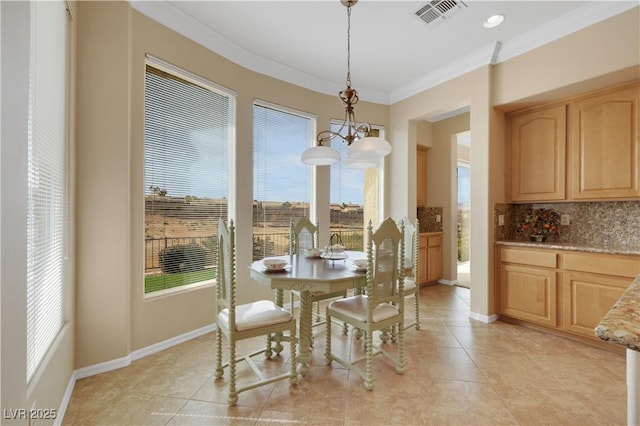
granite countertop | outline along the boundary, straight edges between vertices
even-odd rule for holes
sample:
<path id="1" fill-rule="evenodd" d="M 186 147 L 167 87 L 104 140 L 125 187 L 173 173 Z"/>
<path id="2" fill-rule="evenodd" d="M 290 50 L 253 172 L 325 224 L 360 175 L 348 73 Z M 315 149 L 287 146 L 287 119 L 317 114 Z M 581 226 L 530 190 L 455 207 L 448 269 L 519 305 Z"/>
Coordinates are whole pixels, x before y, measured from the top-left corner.
<path id="1" fill-rule="evenodd" d="M 640 276 L 638 276 L 627 289 L 600 322 L 595 329 L 595 334 L 602 340 L 611 342 L 628 348 L 633 350 L 640 351 L 640 311 L 638 307 L 640 303 Z"/>
<path id="2" fill-rule="evenodd" d="M 496 241 L 496 244 L 511 246 L 524 247 L 567 250 L 588 252 L 613 254 L 634 255 L 640 255 L 640 247 L 630 246 L 605 246 L 583 245 L 572 243 L 550 242 L 538 242 L 522 241 L 507 240 L 503 241 Z"/>

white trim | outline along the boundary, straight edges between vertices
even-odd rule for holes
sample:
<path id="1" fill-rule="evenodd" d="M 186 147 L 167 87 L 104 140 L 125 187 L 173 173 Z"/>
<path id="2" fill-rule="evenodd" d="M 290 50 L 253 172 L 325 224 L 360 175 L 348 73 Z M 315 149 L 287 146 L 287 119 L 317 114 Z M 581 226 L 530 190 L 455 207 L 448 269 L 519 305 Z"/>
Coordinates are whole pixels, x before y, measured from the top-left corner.
<path id="1" fill-rule="evenodd" d="M 495 59 L 496 43 L 493 42 L 471 54 L 404 85 L 388 91 L 360 87 L 360 99 L 381 104 L 390 105 L 488 64 L 499 63 L 556 40 L 637 6 L 637 1 L 594 1 L 574 13 L 548 23 L 516 38 L 502 42 L 501 46 Z M 258 73 L 328 95 L 335 94 L 343 89 L 343 84 L 325 80 L 276 62 L 251 52 L 227 39 L 201 22 L 186 14 L 168 2 L 128 0 L 131 6 L 140 13 L 204 46 L 208 49 L 241 66 Z"/>
<path id="2" fill-rule="evenodd" d="M 134 351 L 130 354 L 131 360 L 134 361 L 185 342 L 201 336 L 215 331 L 216 327 L 215 323 L 203 327 L 163 341 Z"/>
<path id="3" fill-rule="evenodd" d="M 483 314 L 476 313 L 471 311 L 469 314 L 469 318 L 489 324 L 493 323 L 498 319 L 498 315 L 497 314 L 493 314 L 488 316 Z"/>
<path id="4" fill-rule="evenodd" d="M 638 5 L 638 1 L 594 1 L 589 4 L 559 19 L 554 20 L 533 30 L 519 36 L 503 44 L 497 57 L 497 63 L 502 62 L 554 41 L 585 28 L 631 9 Z"/>
<path id="5" fill-rule="evenodd" d="M 211 81 L 207 79 L 161 59 L 146 53 L 146 64 L 180 78 L 190 82 L 203 88 L 229 98 L 238 98 L 237 92 L 236 92 L 226 87 Z"/>
<path id="6" fill-rule="evenodd" d="M 75 383 L 78 378 L 74 370 L 70 378 L 64 394 L 58 410 L 57 415 L 54 421 L 53 426 L 61 426 L 63 418 L 71 398 L 75 385 Z"/>
<path id="7" fill-rule="evenodd" d="M 254 98 L 253 104 L 259 106 L 282 112 L 301 117 L 307 119 L 314 120 L 318 120 L 318 115 L 304 111 L 281 105 L 267 101 L 258 98 Z"/>
<path id="8" fill-rule="evenodd" d="M 441 279 L 437 281 L 438 283 L 452 286 L 457 285 L 459 282 L 456 280 L 451 280 Z"/>
<path id="9" fill-rule="evenodd" d="M 129 366 L 131 362 L 183 343 L 196 338 L 215 331 L 216 327 L 215 323 L 182 334 L 134 351 L 127 356 L 78 369 L 73 372 L 70 378 L 58 410 L 54 425 L 57 426 L 61 425 L 63 419 L 74 389 L 77 380 L 122 368 Z"/>

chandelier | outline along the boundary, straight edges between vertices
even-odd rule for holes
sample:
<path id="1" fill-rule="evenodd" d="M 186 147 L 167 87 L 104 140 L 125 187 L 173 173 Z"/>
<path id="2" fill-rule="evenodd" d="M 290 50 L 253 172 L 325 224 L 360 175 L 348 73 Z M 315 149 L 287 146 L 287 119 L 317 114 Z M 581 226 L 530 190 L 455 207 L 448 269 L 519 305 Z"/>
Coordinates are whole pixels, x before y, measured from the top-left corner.
<path id="1" fill-rule="evenodd" d="M 351 8 L 356 4 L 358 0 L 341 0 L 342 4 L 347 7 L 347 67 L 346 88 L 337 95 L 345 107 L 344 119 L 338 131 L 327 130 L 322 131 L 316 136 L 317 145 L 304 151 L 301 157 L 302 162 L 309 165 L 330 165 L 340 161 L 340 153 L 330 146 L 330 141 L 337 138 L 348 144 L 345 166 L 349 168 L 358 168 L 363 169 L 377 167 L 380 159 L 391 152 L 391 144 L 377 135 L 377 130 L 371 128 L 370 124 L 357 122 L 355 117 L 354 106 L 358 101 L 358 92 L 351 87 L 350 64 L 350 32 Z"/>

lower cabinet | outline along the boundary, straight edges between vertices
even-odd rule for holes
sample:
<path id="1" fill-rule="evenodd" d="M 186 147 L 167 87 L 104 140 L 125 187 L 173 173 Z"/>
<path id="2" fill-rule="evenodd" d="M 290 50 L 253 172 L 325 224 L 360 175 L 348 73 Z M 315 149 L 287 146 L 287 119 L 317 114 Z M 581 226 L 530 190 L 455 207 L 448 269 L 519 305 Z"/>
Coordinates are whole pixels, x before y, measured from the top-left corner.
<path id="1" fill-rule="evenodd" d="M 556 293 L 557 295 L 556 271 L 548 269 L 505 264 L 500 266 L 500 278 L 501 286 L 500 299 L 501 313 L 517 318 L 544 325 L 557 326 Z"/>
<path id="2" fill-rule="evenodd" d="M 419 240 L 419 283 L 421 284 L 436 281 L 442 278 L 442 233 L 428 233 L 424 234 L 421 234 Z"/>
<path id="3" fill-rule="evenodd" d="M 629 278 L 614 277 L 578 272 L 564 272 L 563 277 L 563 304 L 562 308 L 563 314 L 563 328 L 572 332 L 590 337 L 594 336 L 594 329 L 604 316 L 620 297 L 630 283 Z"/>
<path id="4" fill-rule="evenodd" d="M 640 256 L 577 252 L 563 250 L 497 246 L 496 255 L 496 270 L 497 284 L 496 303 L 498 313 L 503 316 L 598 340 L 594 333 L 594 329 L 608 311 L 640 272 Z"/>

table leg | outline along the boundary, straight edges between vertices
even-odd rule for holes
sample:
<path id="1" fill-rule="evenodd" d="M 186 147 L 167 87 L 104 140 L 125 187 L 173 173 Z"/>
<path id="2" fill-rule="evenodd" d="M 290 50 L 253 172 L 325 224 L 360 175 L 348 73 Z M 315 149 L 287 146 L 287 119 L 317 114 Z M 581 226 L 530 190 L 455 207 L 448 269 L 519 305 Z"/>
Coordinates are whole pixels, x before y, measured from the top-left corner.
<path id="1" fill-rule="evenodd" d="M 298 373 L 304 377 L 307 373 L 312 356 L 311 351 L 311 336 L 312 314 L 311 292 L 306 290 L 301 292 L 300 324 L 300 330 L 299 351 L 297 360 L 299 364 Z"/>
<path id="2" fill-rule="evenodd" d="M 276 333 L 274 338 L 275 344 L 274 350 L 278 355 L 283 351 L 284 347 L 282 344 L 283 338 L 283 333 L 281 332 Z M 283 290 L 278 288 L 275 292 L 275 302 L 278 306 L 283 307 Z"/>

